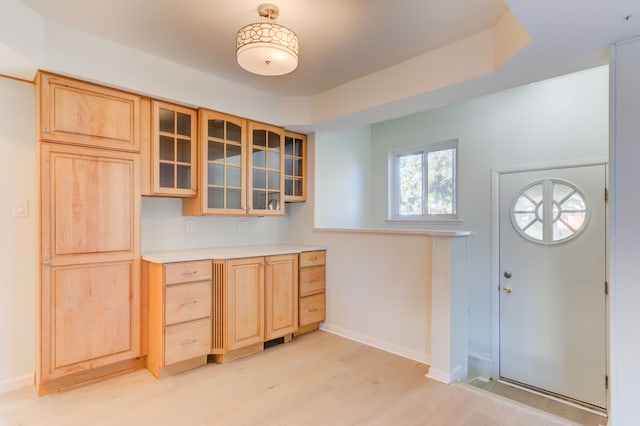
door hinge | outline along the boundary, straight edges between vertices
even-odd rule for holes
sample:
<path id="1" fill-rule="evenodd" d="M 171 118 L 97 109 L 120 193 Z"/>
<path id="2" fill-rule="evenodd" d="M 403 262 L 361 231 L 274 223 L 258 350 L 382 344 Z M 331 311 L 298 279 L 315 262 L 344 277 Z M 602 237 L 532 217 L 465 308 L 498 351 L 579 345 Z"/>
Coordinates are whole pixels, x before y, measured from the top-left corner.
<path id="1" fill-rule="evenodd" d="M 605 295 L 608 295 L 609 293 L 609 283 L 605 281 Z"/>
<path id="2" fill-rule="evenodd" d="M 605 203 L 608 202 L 609 192 L 608 194 L 608 190 L 606 187 L 604 190 L 604 197 Z"/>
<path id="3" fill-rule="evenodd" d="M 609 385 L 609 379 L 607 374 L 605 377 L 605 389 L 607 389 L 608 391 Z"/>

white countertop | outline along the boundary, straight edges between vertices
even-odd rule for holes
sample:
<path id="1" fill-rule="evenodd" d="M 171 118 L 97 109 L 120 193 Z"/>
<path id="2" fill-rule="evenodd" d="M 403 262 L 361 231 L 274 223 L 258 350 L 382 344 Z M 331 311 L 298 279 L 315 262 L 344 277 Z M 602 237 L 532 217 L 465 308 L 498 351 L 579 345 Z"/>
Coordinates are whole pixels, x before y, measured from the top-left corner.
<path id="1" fill-rule="evenodd" d="M 144 252 L 141 259 L 155 263 L 164 263 L 188 261 L 216 259 L 214 260 L 241 258 L 286 254 L 293 254 L 307 251 L 324 250 L 324 247 L 294 244 L 274 244 L 272 245 L 234 246 L 224 247 L 217 247 L 149 252 Z"/>

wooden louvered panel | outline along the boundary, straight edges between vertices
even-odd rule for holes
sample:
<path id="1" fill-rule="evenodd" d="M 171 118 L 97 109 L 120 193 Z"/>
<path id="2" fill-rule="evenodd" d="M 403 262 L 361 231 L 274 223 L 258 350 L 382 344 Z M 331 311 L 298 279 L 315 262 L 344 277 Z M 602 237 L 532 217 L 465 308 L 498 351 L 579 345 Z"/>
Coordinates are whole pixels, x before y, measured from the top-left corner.
<path id="1" fill-rule="evenodd" d="M 222 354 L 226 352 L 224 334 L 226 329 L 225 301 L 226 300 L 225 291 L 226 274 L 224 261 L 214 261 L 213 266 L 213 281 L 212 326 L 212 354 Z"/>

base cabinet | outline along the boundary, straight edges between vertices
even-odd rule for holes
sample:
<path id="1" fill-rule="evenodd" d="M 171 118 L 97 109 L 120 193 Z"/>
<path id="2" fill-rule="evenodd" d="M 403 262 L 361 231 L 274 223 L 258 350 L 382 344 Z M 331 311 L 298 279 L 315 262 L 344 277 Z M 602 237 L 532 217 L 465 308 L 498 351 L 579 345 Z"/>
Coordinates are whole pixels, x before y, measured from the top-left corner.
<path id="1" fill-rule="evenodd" d="M 214 294 L 221 295 L 214 303 L 213 314 L 214 318 L 213 353 L 217 362 L 223 362 L 243 354 L 260 351 L 264 342 L 276 338 L 293 335 L 297 327 L 297 312 L 298 254 L 245 258 L 222 261 L 214 261 Z"/>
<path id="2" fill-rule="evenodd" d="M 322 250 L 302 252 L 300 255 L 300 268 L 299 272 L 300 276 L 299 297 L 299 327 L 296 333 L 298 335 L 319 328 L 319 323 L 325 320 L 325 307 L 326 303 L 325 294 L 325 274 L 326 252 Z"/>
<path id="3" fill-rule="evenodd" d="M 160 264 L 148 262 L 143 263 L 143 278 L 149 294 L 149 316 L 148 331 L 149 345 L 146 366 L 157 378 L 200 365 L 206 364 L 211 348 L 212 265 L 212 261 L 195 261 Z"/>

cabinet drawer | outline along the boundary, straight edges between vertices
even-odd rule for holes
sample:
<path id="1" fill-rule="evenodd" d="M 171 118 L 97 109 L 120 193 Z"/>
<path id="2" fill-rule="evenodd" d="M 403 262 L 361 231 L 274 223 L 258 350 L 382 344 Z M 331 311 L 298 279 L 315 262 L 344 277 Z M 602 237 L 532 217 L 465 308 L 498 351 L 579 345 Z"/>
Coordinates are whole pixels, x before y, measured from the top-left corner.
<path id="1" fill-rule="evenodd" d="M 300 253 L 300 258 L 299 267 L 303 268 L 312 266 L 323 265 L 325 264 L 325 250 L 320 250 L 318 251 L 314 251 L 304 252 Z"/>
<path id="2" fill-rule="evenodd" d="M 211 350 L 211 318 L 207 318 L 201 320 L 165 327 L 165 341 L 164 364 L 165 366 L 193 358 L 199 356 L 208 354 Z"/>
<path id="3" fill-rule="evenodd" d="M 299 298 L 299 326 L 302 326 L 324 321 L 325 317 L 325 293 Z"/>
<path id="4" fill-rule="evenodd" d="M 302 297 L 324 292 L 325 288 L 325 266 L 314 266 L 316 267 L 311 267 L 300 269 L 299 296 Z"/>
<path id="5" fill-rule="evenodd" d="M 192 320 L 211 316 L 211 281 L 170 286 L 165 289 L 165 325 L 169 325 Z"/>
<path id="6" fill-rule="evenodd" d="M 165 264 L 165 284 L 167 285 L 190 282 L 203 281 L 211 280 L 212 274 L 212 266 L 211 261 L 195 261 L 193 262 L 182 262 Z"/>

